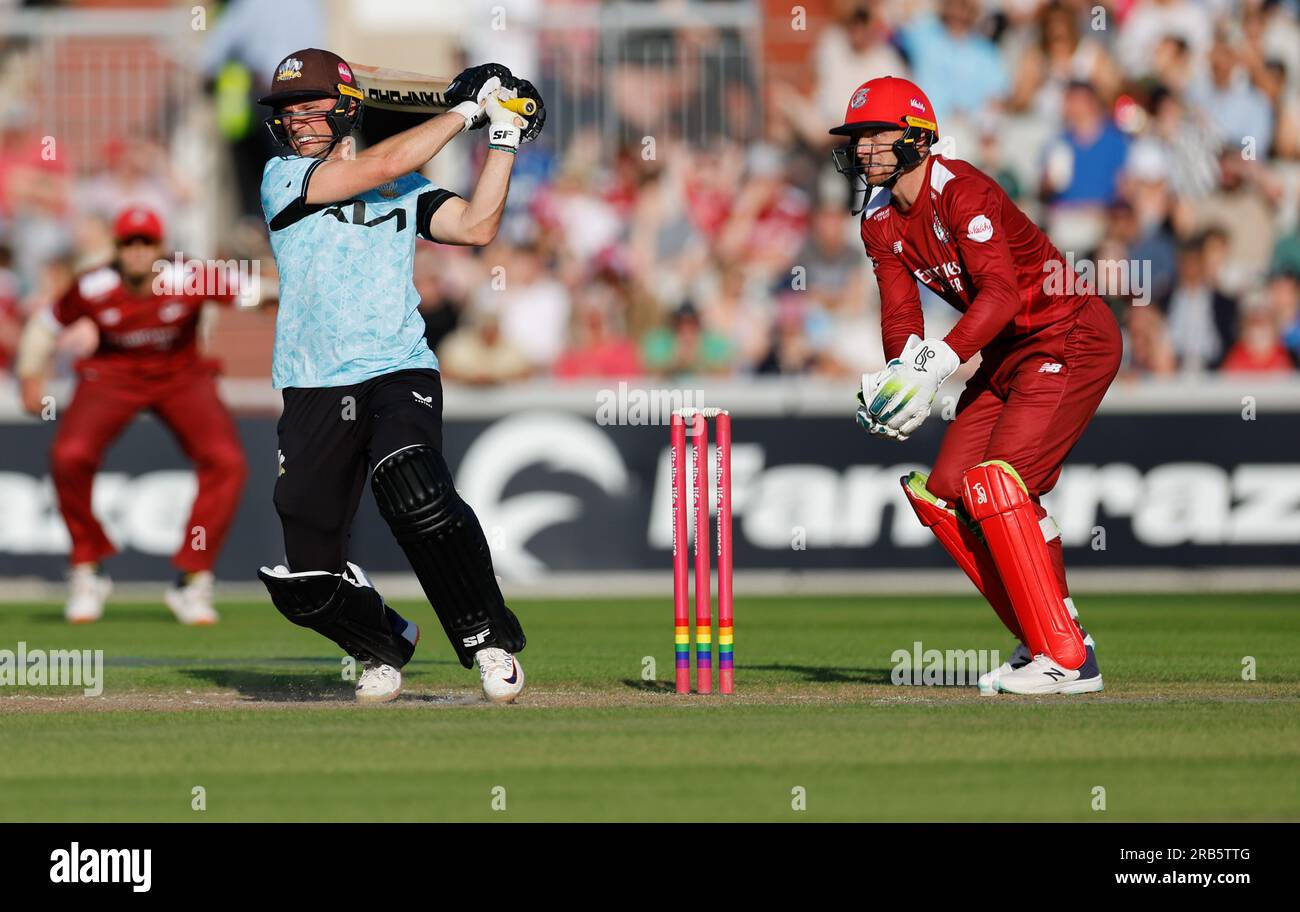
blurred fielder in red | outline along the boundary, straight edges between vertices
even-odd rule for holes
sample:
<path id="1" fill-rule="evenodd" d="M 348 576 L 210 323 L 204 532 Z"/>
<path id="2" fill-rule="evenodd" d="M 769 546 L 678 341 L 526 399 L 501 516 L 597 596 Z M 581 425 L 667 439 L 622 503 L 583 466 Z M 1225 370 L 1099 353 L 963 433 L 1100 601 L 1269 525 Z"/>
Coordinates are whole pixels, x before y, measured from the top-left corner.
<path id="1" fill-rule="evenodd" d="M 838 168 L 872 193 L 861 217 L 861 235 L 880 287 L 885 369 L 863 377 L 858 421 L 870 434 L 904 442 L 928 416 L 939 385 L 979 352 L 982 363 L 965 388 L 930 475 L 913 473 L 903 479 L 904 491 L 916 513 L 984 595 L 1019 642 L 1009 661 L 980 679 L 981 691 L 1032 694 L 1095 692 L 1104 689 L 1091 639 L 1080 625 L 1067 587 L 1059 531 L 1038 500 L 1056 484 L 1064 461 L 1093 416 L 1121 361 L 1121 331 L 1107 306 L 1092 293 L 1048 293 L 1048 279 L 1065 258 L 993 180 L 968 163 L 931 153 L 939 131 L 928 97 L 910 81 L 884 76 L 861 85 L 851 97 L 844 123 L 830 132 L 850 138 L 835 154 Z M 918 281 L 964 314 L 944 339 L 926 338 Z"/>
<path id="2" fill-rule="evenodd" d="M 42 414 L 46 375 L 59 329 L 85 317 L 93 320 L 99 330 L 98 350 L 77 365 L 79 380 L 73 399 L 61 415 L 51 454 L 51 470 L 60 506 L 72 540 L 70 591 L 65 616 L 72 623 L 86 623 L 100 618 L 110 581 L 99 573 L 99 562 L 116 551 L 92 511 L 92 484 L 106 450 L 138 413 L 150 411 L 171 430 L 198 473 L 198 490 L 181 545 L 172 559 L 181 576 L 165 594 L 166 603 L 181 624 L 213 624 L 219 619 L 212 605 L 212 568 L 231 523 L 247 471 L 234 423 L 217 394 L 214 365 L 200 356 L 196 346 L 197 324 L 205 299 L 229 304 L 235 296 L 231 287 L 212 294 L 209 271 L 188 295 L 180 282 L 157 289 L 155 263 L 163 258 L 163 227 L 156 213 L 137 208 L 122 212 L 114 225 L 116 256 L 111 264 L 82 273 L 49 312 L 33 316 L 24 333 L 18 357 L 24 407 L 32 414 Z"/>

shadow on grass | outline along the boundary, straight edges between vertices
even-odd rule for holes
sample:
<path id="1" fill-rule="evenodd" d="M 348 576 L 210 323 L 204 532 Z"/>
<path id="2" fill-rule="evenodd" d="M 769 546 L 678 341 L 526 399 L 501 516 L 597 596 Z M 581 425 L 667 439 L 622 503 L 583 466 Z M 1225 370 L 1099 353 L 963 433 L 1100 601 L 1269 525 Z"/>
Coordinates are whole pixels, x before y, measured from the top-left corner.
<path id="1" fill-rule="evenodd" d="M 298 702 L 353 701 L 354 683 L 342 680 L 337 673 L 333 674 L 286 673 L 254 670 L 210 667 L 184 668 L 181 674 L 212 687 L 235 690 L 243 696 L 259 700 Z"/>

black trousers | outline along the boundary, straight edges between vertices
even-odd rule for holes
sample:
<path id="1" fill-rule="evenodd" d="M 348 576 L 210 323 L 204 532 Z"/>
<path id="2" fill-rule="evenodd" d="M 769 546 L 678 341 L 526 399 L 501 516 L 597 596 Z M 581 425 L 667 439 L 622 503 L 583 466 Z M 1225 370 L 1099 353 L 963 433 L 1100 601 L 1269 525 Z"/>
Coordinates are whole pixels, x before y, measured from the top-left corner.
<path id="1" fill-rule="evenodd" d="M 438 370 L 404 370 L 348 386 L 321 388 L 287 388 L 283 390 L 284 411 L 277 425 L 280 454 L 280 468 L 273 499 L 283 527 L 286 557 L 291 572 L 318 570 L 341 572 L 345 565 L 350 528 L 370 471 L 384 458 L 406 447 L 424 444 L 442 450 L 442 387 Z"/>

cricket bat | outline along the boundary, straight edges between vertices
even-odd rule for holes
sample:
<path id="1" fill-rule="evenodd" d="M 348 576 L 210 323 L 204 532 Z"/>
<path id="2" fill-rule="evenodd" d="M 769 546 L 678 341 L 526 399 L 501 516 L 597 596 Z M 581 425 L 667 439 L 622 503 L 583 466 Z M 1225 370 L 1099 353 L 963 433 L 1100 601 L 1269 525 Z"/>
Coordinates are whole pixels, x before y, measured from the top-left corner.
<path id="1" fill-rule="evenodd" d="M 351 67 L 359 86 L 365 95 L 364 103 L 367 107 L 407 114 L 430 115 L 442 113 L 451 107 L 444 95 L 452 79 L 433 76 L 381 66 L 356 64 Z M 536 110 L 536 102 L 531 98 L 503 100 L 502 106 L 524 116 L 531 116 Z"/>

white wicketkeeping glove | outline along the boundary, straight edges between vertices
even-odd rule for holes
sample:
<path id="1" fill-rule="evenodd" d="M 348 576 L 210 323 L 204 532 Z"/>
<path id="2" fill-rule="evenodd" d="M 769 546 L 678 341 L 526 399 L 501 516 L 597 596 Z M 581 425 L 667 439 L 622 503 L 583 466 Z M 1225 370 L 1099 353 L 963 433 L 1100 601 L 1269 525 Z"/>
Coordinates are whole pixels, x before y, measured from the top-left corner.
<path id="1" fill-rule="evenodd" d="M 933 339 L 922 340 L 912 333 L 899 357 L 891 361 L 885 370 L 887 374 L 867 404 L 867 411 L 872 419 L 904 435 L 911 435 L 925 420 L 940 386 L 960 365 L 960 358 L 944 341 Z"/>
<path id="2" fill-rule="evenodd" d="M 901 442 L 906 441 L 908 437 L 878 421 L 869 413 L 866 403 L 872 399 L 890 372 L 890 367 L 876 372 L 862 375 L 862 386 L 857 395 L 858 406 L 855 417 L 859 426 L 869 434 Z"/>

